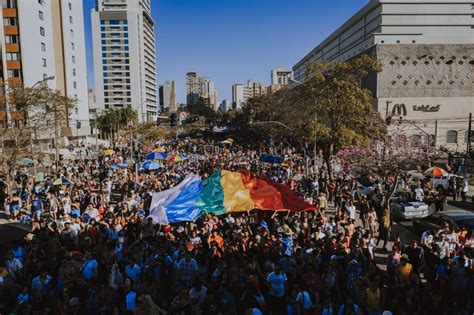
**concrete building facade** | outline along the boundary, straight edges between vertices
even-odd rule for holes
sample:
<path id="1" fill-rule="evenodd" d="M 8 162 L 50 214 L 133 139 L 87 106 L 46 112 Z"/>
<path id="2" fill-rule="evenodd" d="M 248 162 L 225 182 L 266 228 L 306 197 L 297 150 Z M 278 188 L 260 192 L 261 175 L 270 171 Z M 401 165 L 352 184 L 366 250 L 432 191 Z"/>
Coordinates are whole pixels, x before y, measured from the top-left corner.
<path id="1" fill-rule="evenodd" d="M 277 67 L 277 68 L 271 70 L 271 84 L 274 85 L 288 85 L 290 82 L 293 76 L 293 72 L 282 67 Z"/>
<path id="2" fill-rule="evenodd" d="M 77 105 L 68 115 L 68 120 L 60 123 L 63 128 L 63 136 L 82 136 L 90 134 L 89 114 L 87 84 L 87 75 L 82 0 L 44 0 L 40 1 L 18 0 L 2 0 L 0 37 L 2 66 L 1 77 L 2 82 L 22 84 L 26 87 L 32 86 L 42 80 L 47 79 L 50 87 L 57 90 L 63 95 L 76 99 Z M 10 116 L 6 114 L 6 100 L 2 90 L 0 121 L 4 122 Z M 15 120 L 15 115 L 10 115 L 11 120 Z"/>
<path id="3" fill-rule="evenodd" d="M 364 54 L 374 56 L 383 66 L 382 72 L 370 74 L 361 84 L 373 93 L 375 107 L 384 118 L 396 119 L 402 122 L 402 127 L 413 141 L 424 141 L 431 144 L 442 145 L 454 150 L 464 151 L 469 138 L 467 134 L 469 113 L 474 112 L 474 88 L 473 84 L 474 58 L 474 2 L 466 0 L 449 1 L 444 0 L 372 0 L 326 39 L 298 62 L 293 68 L 295 80 L 304 81 L 307 67 L 314 62 L 321 61 L 335 62 L 350 60 Z"/>
<path id="4" fill-rule="evenodd" d="M 197 102 L 202 99 L 209 106 L 215 110 L 219 109 L 218 108 L 218 99 L 217 90 L 214 82 L 210 78 L 206 77 L 199 76 L 196 72 L 188 72 L 186 75 L 186 88 L 187 104 L 192 104 Z"/>
<path id="5" fill-rule="evenodd" d="M 139 122 L 155 121 L 158 110 L 158 98 L 155 39 L 154 30 L 154 21 L 151 15 L 150 0 L 103 0 L 97 2 L 97 8 L 91 12 L 92 20 L 93 45 L 95 81 L 97 101 L 106 109 L 130 107 L 137 111 Z"/>
<path id="6" fill-rule="evenodd" d="M 159 88 L 160 112 L 176 112 L 177 109 L 176 104 L 176 93 L 175 82 L 174 80 L 172 81 L 167 81 L 162 85 Z"/>
<path id="7" fill-rule="evenodd" d="M 238 83 L 232 86 L 232 108 L 235 110 L 240 110 L 242 107 L 250 98 L 257 97 L 267 94 L 267 86 L 259 82 L 251 81 L 253 80 L 248 80 L 246 85 Z"/>

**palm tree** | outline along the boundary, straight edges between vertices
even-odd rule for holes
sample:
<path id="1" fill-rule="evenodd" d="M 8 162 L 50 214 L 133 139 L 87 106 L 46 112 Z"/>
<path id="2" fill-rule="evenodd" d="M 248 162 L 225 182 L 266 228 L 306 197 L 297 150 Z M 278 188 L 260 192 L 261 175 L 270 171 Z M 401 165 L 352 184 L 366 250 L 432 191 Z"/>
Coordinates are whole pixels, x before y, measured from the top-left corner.
<path id="1" fill-rule="evenodd" d="M 108 140 L 112 143 L 119 139 L 120 130 L 128 127 L 129 123 L 136 121 L 137 117 L 136 111 L 129 107 L 118 109 L 112 109 L 108 110 L 101 115 L 97 117 L 97 125 L 101 132 L 101 136 L 104 136 L 104 134 L 107 134 Z"/>

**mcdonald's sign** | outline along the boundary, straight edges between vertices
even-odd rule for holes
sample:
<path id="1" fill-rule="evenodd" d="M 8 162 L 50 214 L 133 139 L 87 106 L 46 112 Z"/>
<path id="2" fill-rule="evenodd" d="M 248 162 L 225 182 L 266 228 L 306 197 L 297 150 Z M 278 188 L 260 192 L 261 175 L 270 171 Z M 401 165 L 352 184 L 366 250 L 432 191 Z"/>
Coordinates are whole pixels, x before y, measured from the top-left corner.
<path id="1" fill-rule="evenodd" d="M 406 107 L 404 103 L 395 103 L 392 110 L 392 114 L 395 116 L 405 116 L 407 115 L 407 111 Z"/>

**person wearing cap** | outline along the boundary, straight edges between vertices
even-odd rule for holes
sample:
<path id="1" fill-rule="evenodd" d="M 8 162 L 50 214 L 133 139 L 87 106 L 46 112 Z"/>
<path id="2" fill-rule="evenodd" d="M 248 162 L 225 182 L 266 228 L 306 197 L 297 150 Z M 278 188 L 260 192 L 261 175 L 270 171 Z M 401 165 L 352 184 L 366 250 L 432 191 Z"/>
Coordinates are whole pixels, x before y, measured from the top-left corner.
<path id="1" fill-rule="evenodd" d="M 409 258 L 407 254 L 402 254 L 400 259 L 400 263 L 398 267 L 397 268 L 397 283 L 403 287 L 409 286 L 412 282 L 413 276 L 413 267 L 411 263 L 409 263 Z"/>

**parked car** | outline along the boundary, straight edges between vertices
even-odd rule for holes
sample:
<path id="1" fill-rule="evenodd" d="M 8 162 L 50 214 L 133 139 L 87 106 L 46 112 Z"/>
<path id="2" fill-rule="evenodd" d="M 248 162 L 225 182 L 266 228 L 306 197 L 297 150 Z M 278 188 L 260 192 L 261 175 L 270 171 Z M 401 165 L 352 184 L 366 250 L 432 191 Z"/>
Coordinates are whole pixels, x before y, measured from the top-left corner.
<path id="1" fill-rule="evenodd" d="M 413 221 L 413 226 L 416 232 L 421 235 L 424 232 L 428 230 L 437 230 L 441 228 L 444 222 L 448 222 L 454 229 L 465 227 L 469 232 L 474 233 L 474 213 L 469 211 L 463 210 L 449 210 L 447 211 L 437 212 L 430 215 L 424 218 L 417 220 Z"/>
<path id="2" fill-rule="evenodd" d="M 400 191 L 396 192 L 391 201 L 391 215 L 393 220 L 403 220 L 421 218 L 426 217 L 429 213 L 429 208 L 427 204 L 421 201 L 415 200 L 410 192 Z"/>

